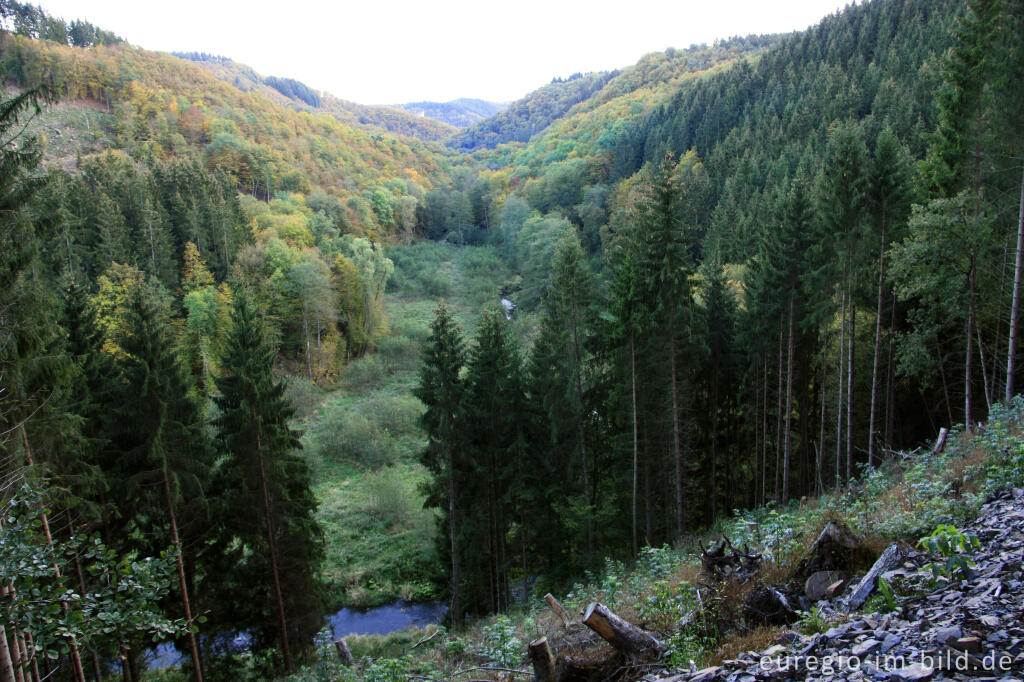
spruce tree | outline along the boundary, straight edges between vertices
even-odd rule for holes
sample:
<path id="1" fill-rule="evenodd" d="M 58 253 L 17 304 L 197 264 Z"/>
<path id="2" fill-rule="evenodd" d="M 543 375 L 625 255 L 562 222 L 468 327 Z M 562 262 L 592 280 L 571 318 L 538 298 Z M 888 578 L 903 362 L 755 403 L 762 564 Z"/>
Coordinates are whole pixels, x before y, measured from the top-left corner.
<path id="1" fill-rule="evenodd" d="M 186 537 L 182 522 L 198 522 L 205 516 L 205 488 L 209 480 L 213 458 L 200 407 L 193 395 L 193 381 L 179 364 L 168 325 L 160 308 L 158 285 L 143 286 L 134 292 L 129 313 L 129 326 L 121 340 L 123 385 L 117 422 L 120 428 L 115 442 L 127 505 L 121 510 L 140 530 L 168 540 L 175 550 L 182 607 L 187 624 L 192 627 L 194 622 L 185 562 L 188 541 L 198 539 Z M 196 680 L 203 679 L 195 629 L 190 629 L 188 642 Z"/>
<path id="2" fill-rule="evenodd" d="M 461 511 L 457 505 L 457 473 L 463 465 L 465 442 L 462 424 L 464 381 L 460 375 L 465 362 L 465 347 L 461 333 L 443 300 L 436 309 L 435 318 L 431 325 L 431 335 L 424 350 L 418 385 L 414 392 L 427 408 L 421 418 L 421 424 L 428 438 L 428 445 L 421 455 L 421 461 L 434 476 L 434 483 L 429 492 L 426 504 L 441 509 L 440 530 L 438 537 L 440 554 L 449 556 L 449 585 L 454 623 L 461 626 L 465 608 L 462 598 L 458 534 L 461 523 Z"/>
<path id="3" fill-rule="evenodd" d="M 223 376 L 216 382 L 220 395 L 214 399 L 221 413 L 215 420 L 217 440 L 227 459 L 223 462 L 224 516 L 221 520 L 240 548 L 237 568 L 247 575 L 262 577 L 260 583 L 246 586 L 246 594 L 235 596 L 241 604 L 250 599 L 276 615 L 280 645 L 286 671 L 293 671 L 296 637 L 307 647 L 321 622 L 320 593 L 316 575 L 324 554 L 322 532 L 314 517 L 316 503 L 310 487 L 311 476 L 307 463 L 295 453 L 301 447 L 297 433 L 288 425 L 293 412 L 284 394 L 285 385 L 273 378 L 274 348 L 268 343 L 246 293 L 236 297 L 232 318 L 233 327 L 222 362 Z M 259 629 L 258 621 L 248 624 Z"/>

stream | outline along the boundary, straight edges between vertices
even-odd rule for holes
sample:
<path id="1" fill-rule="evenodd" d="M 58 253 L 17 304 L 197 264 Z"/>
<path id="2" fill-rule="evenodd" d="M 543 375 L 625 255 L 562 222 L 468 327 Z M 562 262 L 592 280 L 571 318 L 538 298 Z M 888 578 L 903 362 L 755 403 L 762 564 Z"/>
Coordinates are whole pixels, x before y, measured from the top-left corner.
<path id="1" fill-rule="evenodd" d="M 447 605 L 435 602 L 417 603 L 409 603 L 400 600 L 390 604 L 366 609 L 343 608 L 327 617 L 335 639 L 357 634 L 384 634 L 412 627 L 423 627 L 430 624 L 440 623 L 448 609 Z M 179 665 L 186 657 L 169 642 L 165 642 L 150 650 L 151 655 L 146 667 L 151 670 L 161 669 Z M 246 650 L 250 639 L 244 632 L 233 635 L 217 635 L 218 640 L 231 637 L 229 648 L 236 651 Z"/>

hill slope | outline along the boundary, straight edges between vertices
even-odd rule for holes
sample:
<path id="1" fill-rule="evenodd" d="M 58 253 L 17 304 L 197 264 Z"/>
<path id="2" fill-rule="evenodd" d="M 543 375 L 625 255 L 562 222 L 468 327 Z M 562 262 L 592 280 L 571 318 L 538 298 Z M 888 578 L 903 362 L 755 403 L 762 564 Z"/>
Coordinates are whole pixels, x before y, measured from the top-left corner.
<path id="1" fill-rule="evenodd" d="M 507 107 L 507 103 L 495 103 L 478 99 L 460 98 L 446 102 L 417 102 L 395 105 L 396 107 L 407 111 L 417 116 L 424 116 L 458 128 L 466 127 L 493 116 Z"/>

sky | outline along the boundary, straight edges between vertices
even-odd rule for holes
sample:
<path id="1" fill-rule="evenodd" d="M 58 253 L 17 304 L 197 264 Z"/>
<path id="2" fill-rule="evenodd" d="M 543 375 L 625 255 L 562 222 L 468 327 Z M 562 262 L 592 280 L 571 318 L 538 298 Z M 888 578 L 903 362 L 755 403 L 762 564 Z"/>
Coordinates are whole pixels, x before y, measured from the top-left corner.
<path id="1" fill-rule="evenodd" d="M 526 0 L 498 2 L 485 0 L 191 0 L 164 2 L 131 0 L 36 0 L 48 13 L 69 20 L 82 18 L 145 49 L 164 51 L 196 51 L 225 56 L 254 68 L 259 74 L 298 79 L 313 88 L 362 104 L 393 104 L 418 101 L 446 101 L 461 97 L 510 102 L 560 76 L 626 67 L 650 52 L 741 35 L 803 30 L 850 3 L 843 0 Z"/>

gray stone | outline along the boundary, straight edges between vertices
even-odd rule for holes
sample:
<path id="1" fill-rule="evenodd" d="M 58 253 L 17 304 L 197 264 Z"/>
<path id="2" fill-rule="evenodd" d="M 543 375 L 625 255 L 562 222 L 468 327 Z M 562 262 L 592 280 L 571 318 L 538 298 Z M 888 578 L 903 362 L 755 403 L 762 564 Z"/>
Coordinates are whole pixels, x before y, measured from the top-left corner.
<path id="1" fill-rule="evenodd" d="M 958 626 L 954 626 L 950 627 L 944 627 L 936 630 L 934 637 L 935 642 L 940 645 L 944 645 L 950 640 L 956 640 L 963 636 L 962 629 Z"/>
<path id="2" fill-rule="evenodd" d="M 894 647 L 901 643 L 902 638 L 894 634 L 890 633 L 886 634 L 880 648 L 880 653 L 884 654 L 891 650 Z"/>
<path id="3" fill-rule="evenodd" d="M 905 551 L 898 543 L 894 543 L 886 549 L 865 576 L 861 580 L 850 597 L 847 606 L 848 610 L 854 610 L 859 608 L 875 589 L 879 576 L 901 563 L 905 556 Z"/>
<path id="4" fill-rule="evenodd" d="M 813 602 L 817 602 L 825 598 L 831 586 L 838 582 L 844 581 L 848 576 L 846 572 L 833 570 L 831 571 L 820 571 L 813 573 L 805 582 L 804 589 L 805 595 Z"/>
<path id="5" fill-rule="evenodd" d="M 879 648 L 881 644 L 881 642 L 875 639 L 868 639 L 854 646 L 851 651 L 854 656 L 861 658 L 873 652 Z"/>

